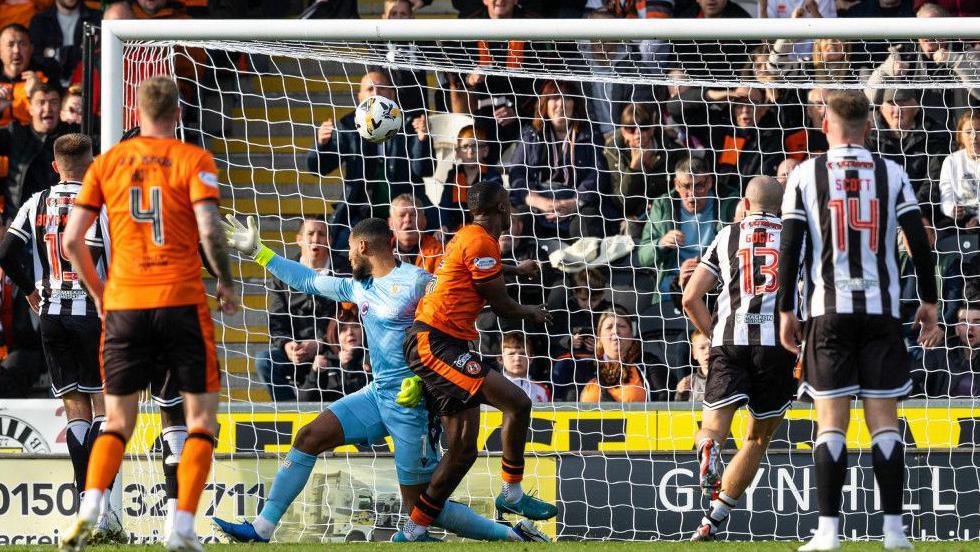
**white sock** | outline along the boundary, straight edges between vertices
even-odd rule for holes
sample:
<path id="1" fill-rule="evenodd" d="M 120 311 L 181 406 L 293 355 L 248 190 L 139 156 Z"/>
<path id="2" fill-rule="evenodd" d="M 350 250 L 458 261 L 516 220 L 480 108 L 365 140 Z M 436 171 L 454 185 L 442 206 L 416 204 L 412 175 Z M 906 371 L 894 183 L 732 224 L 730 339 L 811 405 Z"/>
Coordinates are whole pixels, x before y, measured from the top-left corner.
<path id="1" fill-rule="evenodd" d="M 190 512 L 182 511 L 178 510 L 175 516 L 173 531 L 181 535 L 196 535 L 195 526 L 195 514 Z"/>
<path id="2" fill-rule="evenodd" d="M 167 499 L 165 523 L 164 528 L 164 535 L 167 536 L 174 530 L 177 508 L 177 499 L 173 498 Z"/>
<path id="3" fill-rule="evenodd" d="M 428 528 L 417 524 L 410 518 L 408 518 L 402 530 L 405 535 L 411 540 L 413 541 L 427 532 Z"/>
<path id="4" fill-rule="evenodd" d="M 900 533 L 904 535 L 904 529 L 901 515 L 888 515 L 884 515 L 883 530 L 885 534 L 894 533 Z"/>
<path id="5" fill-rule="evenodd" d="M 80 518 L 88 520 L 94 523 L 98 519 L 101 509 L 103 500 L 102 499 L 103 492 L 98 490 L 93 489 L 85 492 L 82 498 L 78 514 Z"/>
<path id="6" fill-rule="evenodd" d="M 818 523 L 817 534 L 831 534 L 836 536 L 839 535 L 839 523 L 840 519 L 839 516 L 820 516 Z"/>
<path id="7" fill-rule="evenodd" d="M 265 539 L 270 539 L 275 530 L 275 525 L 261 516 L 257 516 L 252 522 L 253 527 L 258 535 Z"/>
<path id="8" fill-rule="evenodd" d="M 522 499 L 525 494 L 523 490 L 520 481 L 516 483 L 503 483 L 503 492 L 506 502 L 511 503 L 515 503 Z"/>
<path id="9" fill-rule="evenodd" d="M 737 499 L 735 499 L 722 492 L 717 499 L 711 502 L 708 516 L 717 522 L 721 522 L 728 518 L 731 510 L 737 503 Z"/>

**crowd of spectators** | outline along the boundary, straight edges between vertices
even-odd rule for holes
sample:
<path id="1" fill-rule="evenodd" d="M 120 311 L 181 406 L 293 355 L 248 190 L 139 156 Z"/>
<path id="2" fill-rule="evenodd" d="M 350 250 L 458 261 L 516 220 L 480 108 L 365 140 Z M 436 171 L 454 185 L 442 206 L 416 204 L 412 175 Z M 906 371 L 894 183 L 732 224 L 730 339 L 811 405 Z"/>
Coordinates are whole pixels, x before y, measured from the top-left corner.
<path id="1" fill-rule="evenodd" d="M 862 77 L 875 108 L 866 147 L 906 167 L 939 256 L 943 319 L 950 337 L 943 351 L 915 351 L 917 393 L 924 396 L 979 396 L 972 355 L 980 336 L 980 262 L 976 262 L 980 232 L 980 83 L 980 43 L 964 40 L 854 41 L 782 39 L 748 44 L 731 41 L 583 41 L 543 45 L 519 40 L 452 43 L 445 48 L 470 61 L 459 73 L 361 66 L 352 104 L 376 94 L 397 101 L 405 113 L 405 131 L 381 145 L 364 141 L 355 130 L 353 113 L 317 122 L 309 138 L 306 170 L 321 175 L 342 174 L 343 196 L 328 218 L 307 217 L 296 227 L 297 261 L 323 272 L 347 274 L 344 252 L 351 226 L 369 216 L 387 218 L 393 231 L 399 259 L 435 272 L 445 244 L 466 221 L 467 188 L 483 179 L 506 183 L 514 209 L 511 228 L 500 240 L 503 260 L 522 269 L 507 278 L 509 293 L 523 303 L 546 304 L 556 317 L 551 327 L 533 327 L 485 313 L 479 319 L 481 354 L 499 359 L 503 372 L 535 401 L 698 401 L 703 393 L 710 337 L 691 332 L 676 308 L 684 284 L 722 225 L 738 220 L 737 206 L 746 181 L 763 173 L 784 183 L 800 162 L 828 148 L 821 129 L 827 92 L 843 82 Z M 144 0 L 105 2 L 74 0 L 2 0 L 0 10 L 0 176 L 5 179 L 2 213 L 6 221 L 32 192 L 52 184 L 51 142 L 81 123 L 81 28 L 102 18 L 359 17 L 358 1 Z M 371 375 L 356 309 L 293 292 L 274 279 L 269 285 L 269 348 L 253 357 L 251 366 L 275 400 L 331 400 L 367 385 Z M 703 18 L 707 19 L 980 16 L 977 3 L 951 0 L 761 0 L 756 4 L 731 0 L 451 0 L 460 18 Z M 0 367 L 0 394 L 16 371 L 6 369 L 16 349 L 34 347 L 11 316 L 18 292 L 7 282 L 0 317 L 9 354 Z M 559 267 L 548 259 L 576 243 L 603 255 L 610 236 L 628 236 L 634 249 L 614 258 Z M 454 133 L 448 164 L 440 173 L 432 117 L 446 112 L 468 118 Z M 431 0 L 386 0 L 383 19 L 423 17 Z M 556 62 L 588 69 L 594 77 L 570 81 L 527 76 Z M 388 60 L 415 60 L 424 44 L 378 44 Z M 912 263 L 901 253 L 903 302 L 916 302 Z M 903 88 L 903 84 L 929 78 L 964 83 L 960 86 Z M 699 78 L 745 83 L 733 88 L 694 85 Z M 651 83 L 615 77 L 626 71 L 646 73 Z M 800 88 L 766 87 L 788 79 L 812 83 Z M 437 195 L 425 191 L 433 179 L 442 187 Z M 910 327 L 912 307 L 902 310 Z M 503 77 L 495 68 L 515 70 Z"/>

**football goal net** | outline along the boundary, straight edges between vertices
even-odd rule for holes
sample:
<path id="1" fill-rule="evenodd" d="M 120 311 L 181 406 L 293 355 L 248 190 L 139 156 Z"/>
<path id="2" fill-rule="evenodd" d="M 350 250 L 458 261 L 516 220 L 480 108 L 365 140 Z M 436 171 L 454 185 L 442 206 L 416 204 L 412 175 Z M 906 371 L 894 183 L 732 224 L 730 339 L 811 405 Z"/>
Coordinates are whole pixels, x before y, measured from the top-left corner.
<path id="1" fill-rule="evenodd" d="M 144 77 L 170 74 L 180 86 L 181 137 L 213 152 L 221 172 L 222 212 L 259 218 L 264 242 L 277 252 L 337 275 L 350 274 L 346 244 L 352 225 L 370 216 L 390 218 L 400 258 L 435 271 L 443 246 L 467 219 L 466 192 L 475 181 L 496 180 L 507 186 L 513 206 L 512 227 L 500 240 L 505 263 L 535 262 L 538 268 L 508 280 L 508 292 L 524 304 L 546 304 L 556 322 L 540 327 L 483 313 L 474 350 L 497 361 L 536 401 L 528 445 L 527 487 L 560 505 L 560 515 L 544 529 L 559 539 L 684 539 L 696 528 L 707 502 L 698 489 L 693 437 L 699 426 L 707 347 L 680 310 L 680 290 L 722 224 L 735 220 L 743 187 L 756 174 L 784 178 L 801 162 L 828 150 L 821 128 L 827 94 L 838 89 L 862 90 L 874 106 L 866 147 L 906 168 L 934 238 L 947 339 L 939 350 L 924 351 L 910 343 L 915 389 L 900 413 L 908 451 L 905 521 L 915 539 L 976 539 L 980 525 L 977 453 L 980 383 L 974 370 L 977 300 L 980 151 L 980 21 L 973 19 L 616 20 L 597 17 L 582 20 L 238 21 L 113 21 L 103 24 L 101 47 L 101 144 L 104 151 L 135 125 L 135 90 Z M 290 292 L 256 264 L 236 256 L 233 269 L 244 296 L 241 315 L 213 314 L 224 375 L 217 460 L 201 512 L 233 518 L 255 516 L 297 431 L 336 398 L 364 386 L 371 374 L 356 316 L 370 305 L 337 305 Z M 321 458 L 312 479 L 275 534 L 278 541 L 387 540 L 402 514 L 389 440 L 348 445 Z M 817 520 L 811 450 L 816 425 L 809 404 L 795 403 L 722 537 L 734 539 L 807 539 Z M 151 535 L 163 522 L 158 420 L 150 403 L 130 450 L 137 460 L 124 469 L 125 525 L 138 535 Z M 854 457 L 844 494 L 843 529 L 848 536 L 881 536 L 881 522 L 864 423 L 854 423 L 847 440 Z M 486 409 L 479 441 L 482 455 L 454 497 L 491 516 L 499 485 L 500 413 Z M 405 120 L 403 131 L 380 145 L 361 139 L 352 123 L 355 106 L 372 94 L 396 101 Z M 902 252 L 902 311 L 908 335 L 917 301 L 911 264 Z M 740 413 L 728 449 L 740 447 L 748 418 Z M 851 418 L 864 421 L 857 402 Z"/>

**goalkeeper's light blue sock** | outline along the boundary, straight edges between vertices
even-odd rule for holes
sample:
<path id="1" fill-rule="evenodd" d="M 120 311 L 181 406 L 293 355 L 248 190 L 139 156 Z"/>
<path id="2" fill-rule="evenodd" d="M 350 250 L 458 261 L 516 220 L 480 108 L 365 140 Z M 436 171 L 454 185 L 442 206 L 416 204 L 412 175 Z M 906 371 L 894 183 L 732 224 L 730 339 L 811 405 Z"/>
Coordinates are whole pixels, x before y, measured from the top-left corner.
<path id="1" fill-rule="evenodd" d="M 520 540 L 510 527 L 493 521 L 478 514 L 467 506 L 453 501 L 447 501 L 443 510 L 435 520 L 434 525 L 452 532 L 461 537 L 477 540 L 490 541 Z"/>
<path id="2" fill-rule="evenodd" d="M 260 521 L 265 521 L 274 529 L 288 508 L 305 486 L 316 462 L 316 456 L 291 448 L 286 457 L 287 461 L 279 469 L 274 480 L 267 499 L 259 516 L 262 520 L 257 519 L 256 530 L 260 525 L 264 529 L 268 526 Z M 268 538 L 267 534 L 261 536 Z"/>

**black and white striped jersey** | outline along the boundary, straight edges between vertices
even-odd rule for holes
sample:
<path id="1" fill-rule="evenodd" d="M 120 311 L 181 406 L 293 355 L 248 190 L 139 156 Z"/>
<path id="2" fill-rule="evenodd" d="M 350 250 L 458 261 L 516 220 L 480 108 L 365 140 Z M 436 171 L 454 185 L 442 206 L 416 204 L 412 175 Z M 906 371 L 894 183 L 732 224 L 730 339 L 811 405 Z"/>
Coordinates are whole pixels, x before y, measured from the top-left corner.
<path id="1" fill-rule="evenodd" d="M 863 146 L 850 145 L 834 147 L 825 154 L 804 162 L 789 177 L 782 207 L 783 220 L 789 232 L 790 221 L 802 221 L 804 234 L 803 274 L 805 310 L 811 318 L 823 315 L 857 313 L 899 316 L 900 276 L 897 253 L 897 233 L 902 215 L 915 215 L 903 219 L 922 227 L 918 204 L 904 169 L 895 163 L 872 154 Z M 791 310 L 790 290 L 784 289 L 780 301 L 780 310 Z M 783 242 L 788 245 L 792 240 L 786 235 Z M 796 273 L 786 277 L 796 281 Z"/>
<path id="2" fill-rule="evenodd" d="M 721 229 L 699 264 L 714 274 L 720 283 L 721 290 L 716 302 L 716 315 L 711 341 L 712 346 L 734 345 L 779 346 L 776 305 L 777 301 L 779 253 L 781 242 L 782 222 L 778 215 L 760 212 L 747 214 L 742 221 L 728 225 Z"/>
<path id="3" fill-rule="evenodd" d="M 95 307 L 77 274 L 73 269 L 63 250 L 62 237 L 70 211 L 81 188 L 81 182 L 63 182 L 35 194 L 22 206 L 8 231 L 28 244 L 31 248 L 36 286 L 41 298 L 41 314 L 91 316 L 97 315 Z M 92 251 L 100 277 L 105 278 L 108 264 L 109 248 L 106 213 L 103 209 L 99 218 L 87 232 L 85 241 Z"/>

